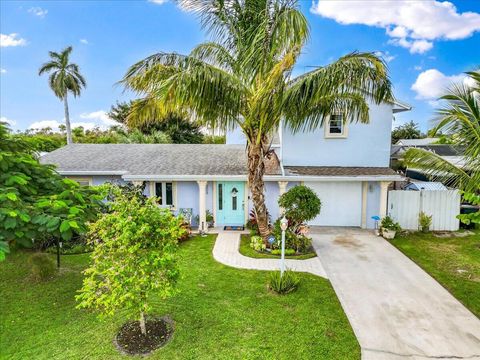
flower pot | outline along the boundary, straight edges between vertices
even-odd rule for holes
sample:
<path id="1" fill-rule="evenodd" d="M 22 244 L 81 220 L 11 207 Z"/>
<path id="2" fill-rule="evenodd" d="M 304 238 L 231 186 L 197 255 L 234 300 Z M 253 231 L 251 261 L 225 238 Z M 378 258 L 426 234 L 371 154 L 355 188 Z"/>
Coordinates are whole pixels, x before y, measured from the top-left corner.
<path id="1" fill-rule="evenodd" d="M 389 240 L 394 239 L 395 235 L 396 235 L 396 231 L 395 230 L 387 229 L 382 229 L 382 234 L 384 238 Z"/>

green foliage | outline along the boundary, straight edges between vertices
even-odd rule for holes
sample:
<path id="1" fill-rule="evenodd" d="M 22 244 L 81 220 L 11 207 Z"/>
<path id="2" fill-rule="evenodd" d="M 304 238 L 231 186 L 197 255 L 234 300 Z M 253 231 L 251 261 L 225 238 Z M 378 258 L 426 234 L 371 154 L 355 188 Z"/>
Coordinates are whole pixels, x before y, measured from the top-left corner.
<path id="1" fill-rule="evenodd" d="M 467 225 L 472 224 L 480 224 L 480 209 L 479 211 L 471 213 L 458 215 L 457 218 L 463 223 Z M 463 198 L 467 201 L 473 205 L 480 205 L 480 195 L 478 194 L 463 192 Z"/>
<path id="2" fill-rule="evenodd" d="M 50 166 L 39 164 L 37 159 L 31 154 L 27 144 L 20 139 L 8 135 L 5 126 L 0 123 L 0 241 L 1 245 L 0 252 L 4 252 L 6 245 L 14 243 L 24 246 L 30 246 L 33 240 L 39 241 L 46 237 L 60 238 L 66 241 L 70 240 L 74 234 L 81 234 L 86 232 L 88 222 L 95 220 L 102 206 L 102 196 L 97 190 L 81 186 L 74 181 L 60 177 Z"/>
<path id="3" fill-rule="evenodd" d="M 321 201 L 313 190 L 306 186 L 302 185 L 297 185 L 292 188 L 279 197 L 278 203 L 281 208 L 285 209 L 285 215 L 289 222 L 289 226 L 293 226 L 295 228 L 305 222 L 313 219 L 320 213 L 321 207 Z"/>
<path id="4" fill-rule="evenodd" d="M 250 247 L 256 251 L 261 251 L 266 249 L 266 245 L 261 236 L 252 236 L 250 240 Z"/>
<path id="5" fill-rule="evenodd" d="M 291 270 L 286 270 L 281 277 L 281 272 L 272 272 L 270 275 L 268 285 L 269 289 L 279 294 L 286 294 L 292 292 L 296 290 L 300 281 L 299 277 Z"/>
<path id="6" fill-rule="evenodd" d="M 418 127 L 419 125 L 412 120 L 409 122 L 402 125 L 397 126 L 396 128 L 392 130 L 391 136 L 391 140 L 392 144 L 396 144 L 400 139 L 419 139 L 425 136 L 421 132 Z"/>
<path id="7" fill-rule="evenodd" d="M 296 253 L 305 253 L 309 251 L 311 247 L 311 239 L 303 234 L 294 232 L 294 228 L 289 226 L 285 232 L 285 247 L 287 248 L 294 249 Z M 275 238 L 275 241 L 272 246 L 273 249 L 279 249 L 281 246 L 281 237 L 282 231 L 280 225 L 280 218 L 274 224 L 272 234 Z"/>
<path id="8" fill-rule="evenodd" d="M 95 246 L 92 255 L 92 264 L 84 271 L 85 277 L 80 293 L 76 298 L 79 303 L 77 308 L 91 308 L 99 311 L 101 315 L 112 315 L 119 310 L 123 310 L 141 320 L 150 309 L 149 296 L 153 293 L 164 299 L 174 294 L 174 287 L 179 275 L 175 254 L 177 250 L 178 239 L 184 235 L 185 230 L 182 226 L 182 220 L 173 216 L 169 210 L 159 208 L 152 198 L 145 202 L 136 197 L 125 197 L 120 190 L 116 190 L 115 201 L 109 204 L 111 210 L 102 216 L 96 223 L 92 225 L 88 234 L 88 243 Z"/>
<path id="9" fill-rule="evenodd" d="M 420 229 L 424 232 L 428 232 L 430 228 L 432 222 L 432 218 L 431 214 L 430 216 L 425 213 L 423 211 L 419 213 L 419 217 L 418 220 Z"/>
<path id="10" fill-rule="evenodd" d="M 32 279 L 38 281 L 44 281 L 49 279 L 53 277 L 56 272 L 56 266 L 54 262 L 49 254 L 37 252 L 33 254 L 29 257 L 29 261 L 31 274 Z"/>
<path id="11" fill-rule="evenodd" d="M 287 256 L 291 255 L 295 255 L 296 253 L 297 252 L 293 249 L 287 249 L 289 248 L 285 249 L 285 255 Z M 272 256 L 273 255 L 281 255 L 281 249 L 275 249 L 271 251 Z"/>
<path id="12" fill-rule="evenodd" d="M 400 231 L 401 229 L 399 223 L 395 222 L 394 221 L 390 216 L 385 216 L 381 221 L 381 228 L 384 229 L 395 231 Z"/>

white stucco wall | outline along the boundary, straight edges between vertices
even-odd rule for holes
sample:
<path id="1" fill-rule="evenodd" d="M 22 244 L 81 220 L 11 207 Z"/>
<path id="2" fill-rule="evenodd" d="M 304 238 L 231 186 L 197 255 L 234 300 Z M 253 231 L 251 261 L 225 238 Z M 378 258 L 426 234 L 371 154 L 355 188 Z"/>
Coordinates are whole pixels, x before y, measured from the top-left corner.
<path id="1" fill-rule="evenodd" d="M 284 166 L 329 166 L 388 167 L 390 155 L 390 140 L 392 124 L 392 105 L 386 104 L 370 105 L 370 120 L 369 124 L 353 123 L 348 124 L 348 138 L 325 138 L 325 132 L 323 127 L 311 132 L 293 133 L 285 127 L 282 132 L 282 157 Z"/>

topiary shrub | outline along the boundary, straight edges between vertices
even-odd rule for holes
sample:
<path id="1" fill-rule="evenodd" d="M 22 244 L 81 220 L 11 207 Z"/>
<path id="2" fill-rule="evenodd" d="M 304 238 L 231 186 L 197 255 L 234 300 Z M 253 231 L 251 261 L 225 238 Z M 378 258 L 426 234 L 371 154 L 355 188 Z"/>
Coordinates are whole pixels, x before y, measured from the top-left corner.
<path id="1" fill-rule="evenodd" d="M 286 270 L 281 277 L 280 271 L 274 272 L 271 273 L 269 279 L 268 288 L 272 291 L 278 294 L 286 294 L 292 292 L 296 290 L 300 281 L 298 277 L 294 272 L 290 270 Z"/>
<path id="2" fill-rule="evenodd" d="M 53 277 L 56 272 L 56 267 L 55 263 L 49 254 L 43 253 L 38 252 L 31 255 L 29 261 L 31 272 L 30 274 L 32 279 L 36 281 L 45 281 Z"/>
<path id="3" fill-rule="evenodd" d="M 279 206 L 285 210 L 284 216 L 289 220 L 289 227 L 292 227 L 294 232 L 296 232 L 298 227 L 304 223 L 315 218 L 320 213 L 321 207 L 321 201 L 313 190 L 306 186 L 302 185 L 297 185 L 292 188 L 282 195 L 280 197 L 278 201 Z"/>

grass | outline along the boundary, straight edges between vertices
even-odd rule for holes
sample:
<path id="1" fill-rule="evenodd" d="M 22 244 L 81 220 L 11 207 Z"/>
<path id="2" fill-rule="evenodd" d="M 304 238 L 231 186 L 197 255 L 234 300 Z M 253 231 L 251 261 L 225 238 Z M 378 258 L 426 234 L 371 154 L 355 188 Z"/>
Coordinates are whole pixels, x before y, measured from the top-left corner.
<path id="1" fill-rule="evenodd" d="M 241 237 L 240 247 L 239 251 L 242 255 L 254 258 L 269 258 L 280 259 L 280 255 L 275 255 L 268 253 L 261 253 L 254 250 L 250 245 L 250 238 L 251 236 L 247 234 L 243 234 Z M 286 255 L 285 258 L 288 259 L 293 259 L 302 260 L 312 258 L 317 256 L 314 250 L 304 254 L 298 255 Z"/>
<path id="2" fill-rule="evenodd" d="M 415 233 L 407 235 L 399 236 L 391 242 L 395 246 L 426 271 L 449 291 L 478 317 L 480 317 L 480 232 L 478 229 L 475 234 L 467 237 L 441 238 L 436 237 L 431 233 Z"/>
<path id="3" fill-rule="evenodd" d="M 360 349 L 349 323 L 330 284 L 327 280 L 307 274 L 300 274 L 301 282 L 296 292 L 283 296 L 275 295 L 265 289 L 269 272 L 234 269 L 215 262 L 211 253 L 214 242 L 213 235 L 204 238 L 198 237 L 182 244 L 179 252 L 182 277 L 179 283 L 179 294 L 163 302 L 157 299 L 153 301 L 153 315 L 170 315 L 175 322 L 175 332 L 171 341 L 164 347 L 154 352 L 148 359 L 360 359 Z M 28 278 L 27 252 L 16 252 L 8 256 L 6 261 L 0 264 L 1 315 L 0 320 L 0 359 L 126 359 L 114 347 L 112 340 L 117 330 L 128 319 L 122 314 L 100 321 L 93 312 L 75 309 L 74 296 L 82 281 L 81 271 L 89 262 L 89 254 L 62 256 L 62 271 L 51 281 L 44 283 L 32 283 Z"/>

